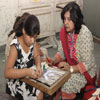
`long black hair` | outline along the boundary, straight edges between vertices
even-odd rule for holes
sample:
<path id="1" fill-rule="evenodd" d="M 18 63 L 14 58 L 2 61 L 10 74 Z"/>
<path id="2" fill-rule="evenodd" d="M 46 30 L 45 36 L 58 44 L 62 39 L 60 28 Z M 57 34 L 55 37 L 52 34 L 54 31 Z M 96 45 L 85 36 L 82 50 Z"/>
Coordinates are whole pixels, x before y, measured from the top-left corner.
<path id="1" fill-rule="evenodd" d="M 30 14 L 28 13 L 24 13 L 20 19 L 20 21 L 19 19 L 15 26 L 15 29 L 14 30 L 16 34 L 14 35 L 18 37 L 19 37 L 23 35 L 22 30 L 24 22 Z"/>
<path id="2" fill-rule="evenodd" d="M 26 12 L 21 15 L 23 16 L 17 16 L 14 23 L 13 28 L 8 35 L 8 37 L 14 33 L 15 32 L 16 33 L 15 36 L 17 33 L 17 36 L 21 36 L 22 35 L 22 31 L 19 29 L 21 29 L 23 24 L 23 19 L 24 21 L 27 17 L 27 16 L 31 15 L 30 14 Z"/>
<path id="3" fill-rule="evenodd" d="M 32 36 L 36 35 L 35 34 L 39 35 L 40 31 L 40 24 L 38 18 L 34 15 L 28 14 L 27 16 L 23 16 L 16 24 L 15 30 L 17 38 L 18 37 L 19 37 L 23 35 L 22 29 L 24 28 L 25 31 L 27 35 Z"/>
<path id="4" fill-rule="evenodd" d="M 81 30 L 81 25 L 84 24 L 83 19 L 83 15 L 80 8 L 78 4 L 74 2 L 69 2 L 63 9 L 61 13 L 61 18 L 63 21 L 64 23 L 64 16 L 67 11 L 71 12 L 70 13 L 70 17 L 73 22 L 75 26 L 75 34 L 79 34 L 80 28 Z"/>
<path id="5" fill-rule="evenodd" d="M 38 18 L 34 15 L 29 15 L 26 19 L 23 24 L 23 27 L 27 35 L 32 36 L 36 35 L 35 34 L 39 35 L 40 33 L 40 24 Z"/>
<path id="6" fill-rule="evenodd" d="M 8 35 L 9 38 L 10 36 L 11 35 L 15 32 L 16 24 L 20 19 L 22 17 L 18 16 L 15 20 L 15 22 L 13 26 L 13 28 Z"/>

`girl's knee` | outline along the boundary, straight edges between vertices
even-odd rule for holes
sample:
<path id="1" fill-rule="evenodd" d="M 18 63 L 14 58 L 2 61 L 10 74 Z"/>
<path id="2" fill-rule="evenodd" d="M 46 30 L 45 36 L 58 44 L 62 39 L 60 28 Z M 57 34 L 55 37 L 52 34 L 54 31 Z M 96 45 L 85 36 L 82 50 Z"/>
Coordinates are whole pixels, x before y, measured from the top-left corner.
<path id="1" fill-rule="evenodd" d="M 40 92 L 37 98 L 37 100 L 43 100 L 43 94 L 44 93 Z"/>

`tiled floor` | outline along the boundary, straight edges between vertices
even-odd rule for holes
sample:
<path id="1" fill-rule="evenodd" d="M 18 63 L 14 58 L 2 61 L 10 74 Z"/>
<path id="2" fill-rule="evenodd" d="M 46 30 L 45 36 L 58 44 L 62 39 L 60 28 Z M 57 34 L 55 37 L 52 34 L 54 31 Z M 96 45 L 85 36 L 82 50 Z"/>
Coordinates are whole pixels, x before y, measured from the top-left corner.
<path id="1" fill-rule="evenodd" d="M 4 73 L 5 63 L 5 59 L 4 50 L 0 50 L 0 92 L 5 92 L 5 83 L 6 81 L 4 77 Z M 100 44 L 95 43 L 95 48 L 94 52 L 96 60 L 97 68 L 98 70 L 100 66 Z M 52 58 L 55 53 L 56 53 L 57 49 L 49 48 L 48 50 L 50 58 L 51 56 Z"/>

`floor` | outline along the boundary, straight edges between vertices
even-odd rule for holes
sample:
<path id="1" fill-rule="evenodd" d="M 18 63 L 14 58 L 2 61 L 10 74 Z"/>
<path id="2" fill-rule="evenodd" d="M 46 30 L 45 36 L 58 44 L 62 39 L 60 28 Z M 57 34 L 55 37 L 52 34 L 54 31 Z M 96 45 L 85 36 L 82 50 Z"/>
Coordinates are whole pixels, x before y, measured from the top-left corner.
<path id="1" fill-rule="evenodd" d="M 0 92 L 5 92 L 5 85 L 6 81 L 4 77 L 4 72 L 5 64 L 5 60 L 4 47 L 2 48 L 0 48 Z M 100 66 L 100 44 L 96 43 L 95 42 L 94 48 L 95 46 L 94 53 L 95 57 L 97 66 L 97 72 Z M 57 52 L 57 48 L 49 48 L 48 51 L 50 57 L 54 57 L 52 56 Z"/>

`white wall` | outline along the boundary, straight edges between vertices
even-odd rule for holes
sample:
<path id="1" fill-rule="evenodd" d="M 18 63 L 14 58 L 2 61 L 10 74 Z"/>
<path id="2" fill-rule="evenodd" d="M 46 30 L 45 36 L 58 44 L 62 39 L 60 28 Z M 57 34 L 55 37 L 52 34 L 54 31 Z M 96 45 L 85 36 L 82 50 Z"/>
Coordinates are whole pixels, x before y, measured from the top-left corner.
<path id="1" fill-rule="evenodd" d="M 15 19 L 15 17 L 17 13 L 18 9 L 17 11 L 18 5 L 18 1 L 16 0 L 0 0 L 0 46 L 5 44 L 7 39 L 7 35 L 8 35 L 10 31 L 12 26 Z"/>
<path id="2" fill-rule="evenodd" d="M 6 45 L 7 37 L 9 33 L 12 29 L 12 27 L 16 17 L 17 16 L 21 15 L 23 11 L 28 11 L 29 9 L 28 10 L 24 7 L 28 6 L 26 7 L 30 6 L 33 7 L 33 5 L 36 9 L 35 10 L 33 11 L 31 11 L 31 9 L 29 10 L 33 13 L 33 12 L 35 13 L 35 12 L 38 13 L 38 12 L 34 11 L 36 10 L 38 9 L 34 6 L 36 6 L 39 5 L 36 3 L 40 3 L 40 5 L 44 7 L 43 9 L 45 12 L 45 14 L 46 12 L 48 17 L 49 15 L 49 13 L 54 11 L 55 11 L 56 7 L 56 4 L 61 5 L 64 3 L 65 4 L 70 1 L 77 1 L 78 4 L 81 5 L 82 8 L 82 1 L 84 0 L 79 1 L 81 0 L 0 0 L 0 46 L 4 45 L 5 43 Z M 48 19 L 49 18 L 45 18 L 47 16 L 43 15 L 45 17 L 41 18 L 43 17 L 40 17 L 41 22 L 40 20 L 41 24 L 40 22 L 43 31 L 45 30 L 47 34 L 47 32 L 48 30 L 46 29 L 50 29 L 51 31 L 60 30 L 57 27 L 58 26 L 54 24 L 55 23 L 60 22 L 61 19 L 57 17 L 61 16 L 60 15 L 56 16 L 59 21 L 55 21 L 57 22 L 53 21 L 50 21 L 50 24 Z M 45 24 L 44 26 L 43 23 L 44 25 L 44 21 L 46 22 L 46 20 L 43 20 L 42 21 L 43 18 L 47 19 L 48 24 L 50 25 Z M 55 17 L 52 12 L 51 16 L 52 16 L 51 20 L 53 19 L 54 20 L 53 18 L 55 18 Z M 48 13 L 47 13 L 46 9 L 47 11 L 49 8 L 50 12 Z M 49 32 L 51 33 L 48 33 L 49 34 L 53 34 L 53 32 Z M 62 24 L 63 23 L 59 23 L 62 25 L 58 25 L 59 26 L 63 25 Z M 40 10 L 38 11 L 42 12 L 44 11 L 40 11 Z M 52 30 L 50 28 L 51 26 Z M 54 7 L 53 9 L 51 8 Z M 57 13 L 59 12 L 58 10 Z M 48 28 L 46 27 L 48 26 Z M 56 29 L 53 29 L 54 28 Z"/>

